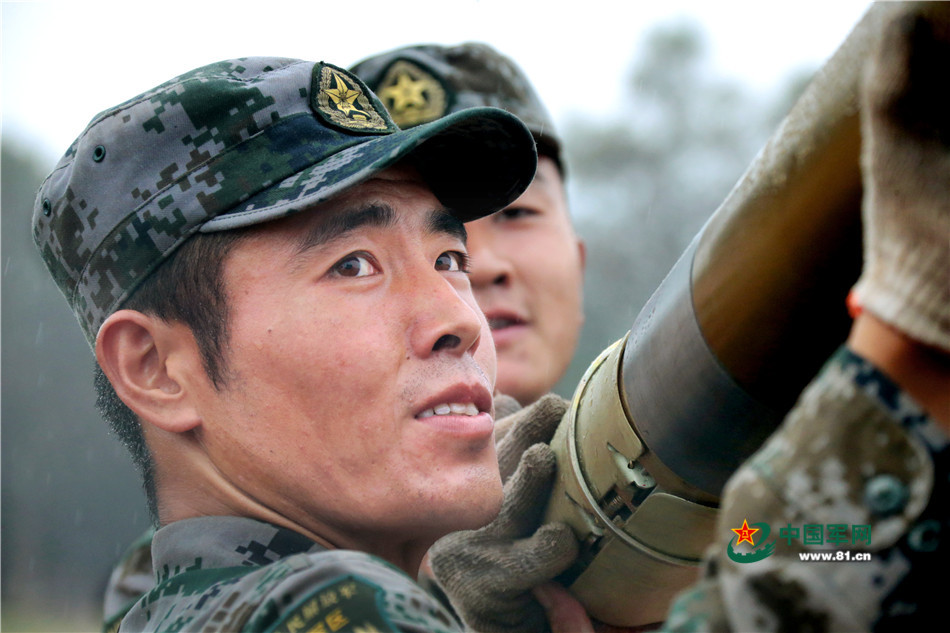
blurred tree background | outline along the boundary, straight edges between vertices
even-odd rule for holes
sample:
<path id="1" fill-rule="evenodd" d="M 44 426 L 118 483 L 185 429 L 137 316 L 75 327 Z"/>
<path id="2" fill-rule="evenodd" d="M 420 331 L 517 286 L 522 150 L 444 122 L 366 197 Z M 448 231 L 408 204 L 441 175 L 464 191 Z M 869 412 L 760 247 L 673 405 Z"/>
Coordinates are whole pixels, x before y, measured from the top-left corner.
<path id="1" fill-rule="evenodd" d="M 704 31 L 692 21 L 678 20 L 654 27 L 634 55 L 628 76 L 624 78 L 624 97 L 609 120 L 595 120 L 578 116 L 559 123 L 567 153 L 567 178 L 569 197 L 578 232 L 588 245 L 585 297 L 586 321 L 573 364 L 556 390 L 568 397 L 593 358 L 630 328 L 638 312 L 712 213 L 717 209 L 802 92 L 816 69 L 804 69 L 785 79 L 779 94 L 764 94 L 711 70 Z M 597 86 L 582 86 L 596 100 Z"/>
<path id="2" fill-rule="evenodd" d="M 102 591 L 112 565 L 130 541 L 149 525 L 138 477 L 121 447 L 95 412 L 92 382 L 93 357 L 69 309 L 42 265 L 29 234 L 34 192 L 53 166 L 31 152 L 28 140 L 5 132 L 2 141 L 2 443 L 2 625 L 3 631 L 98 630 Z M 568 397 L 591 359 L 627 331 L 640 308 L 711 213 L 718 207 L 800 93 L 814 68 L 788 79 L 780 94 L 764 95 L 710 70 L 703 32 L 691 22 L 672 22 L 656 28 L 636 52 L 625 85 L 625 97 L 606 121 L 576 115 L 558 124 L 566 146 L 569 194 L 578 231 L 587 242 L 586 321 L 577 356 L 559 391 Z M 598 99 L 597 88 L 574 76 L 568 88 L 590 91 L 590 99 Z"/>

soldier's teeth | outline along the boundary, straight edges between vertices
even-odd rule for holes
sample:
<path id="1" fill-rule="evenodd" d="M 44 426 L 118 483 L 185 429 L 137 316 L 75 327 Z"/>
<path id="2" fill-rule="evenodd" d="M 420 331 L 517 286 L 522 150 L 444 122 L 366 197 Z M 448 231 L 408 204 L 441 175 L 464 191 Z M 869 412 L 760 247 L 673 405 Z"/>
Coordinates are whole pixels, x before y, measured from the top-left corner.
<path id="1" fill-rule="evenodd" d="M 422 419 L 438 415 L 450 415 L 448 414 L 474 416 L 479 413 L 477 407 L 472 403 L 462 404 L 464 403 L 445 403 L 424 411 L 417 416 Z"/>
<path id="2" fill-rule="evenodd" d="M 462 404 L 458 404 L 454 403 L 450 405 L 451 412 L 460 415 L 474 416 L 478 414 L 478 410 L 476 406 L 472 403 Z"/>

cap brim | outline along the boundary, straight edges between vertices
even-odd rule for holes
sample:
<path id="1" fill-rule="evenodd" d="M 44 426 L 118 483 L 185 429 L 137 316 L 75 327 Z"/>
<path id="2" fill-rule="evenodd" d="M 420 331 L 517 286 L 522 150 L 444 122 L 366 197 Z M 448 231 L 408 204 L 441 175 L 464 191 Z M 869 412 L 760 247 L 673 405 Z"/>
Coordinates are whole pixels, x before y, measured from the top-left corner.
<path id="1" fill-rule="evenodd" d="M 534 137 L 520 120 L 501 109 L 482 107 L 458 112 L 430 123 L 382 136 L 357 137 L 354 144 L 310 166 L 258 193 L 242 203 L 204 223 L 200 231 L 209 232 L 235 229 L 273 220 L 307 209 L 365 181 L 380 171 L 404 159 L 410 159 L 440 202 L 464 223 L 494 213 L 514 201 L 531 184 L 537 165 Z"/>

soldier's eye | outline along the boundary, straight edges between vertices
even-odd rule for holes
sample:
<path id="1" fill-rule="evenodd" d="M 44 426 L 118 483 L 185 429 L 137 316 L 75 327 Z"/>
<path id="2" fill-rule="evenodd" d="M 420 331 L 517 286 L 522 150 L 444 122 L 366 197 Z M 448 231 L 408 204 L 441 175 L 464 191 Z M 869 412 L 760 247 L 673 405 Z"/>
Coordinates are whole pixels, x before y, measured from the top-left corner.
<path id="1" fill-rule="evenodd" d="M 436 270 L 448 272 L 469 272 L 469 256 L 463 252 L 457 251 L 448 251 L 443 253 L 436 259 L 435 266 Z"/>
<path id="2" fill-rule="evenodd" d="M 352 253 L 341 259 L 332 267 L 331 272 L 337 276 L 351 278 L 363 277 L 379 273 L 379 269 L 370 255 L 366 253 Z"/>
<path id="3" fill-rule="evenodd" d="M 496 221 L 509 221 L 527 218 L 539 214 L 535 210 L 525 207 L 508 207 L 496 213 L 495 216 Z"/>

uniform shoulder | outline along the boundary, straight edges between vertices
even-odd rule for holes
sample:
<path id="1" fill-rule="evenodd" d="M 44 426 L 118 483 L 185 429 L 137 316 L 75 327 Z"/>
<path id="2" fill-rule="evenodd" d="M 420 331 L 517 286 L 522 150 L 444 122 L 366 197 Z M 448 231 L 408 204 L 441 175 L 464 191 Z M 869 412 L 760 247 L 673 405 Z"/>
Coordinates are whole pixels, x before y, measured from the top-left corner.
<path id="1" fill-rule="evenodd" d="M 460 626 L 437 601 L 400 570 L 380 559 L 364 553 L 344 550 L 297 553 L 261 567 L 238 567 L 189 570 L 167 579 L 142 599 L 124 621 L 122 630 L 159 630 L 173 622 L 183 630 L 202 630 L 209 626 L 253 633 L 277 633 L 308 630 L 401 631 L 461 631 Z"/>

